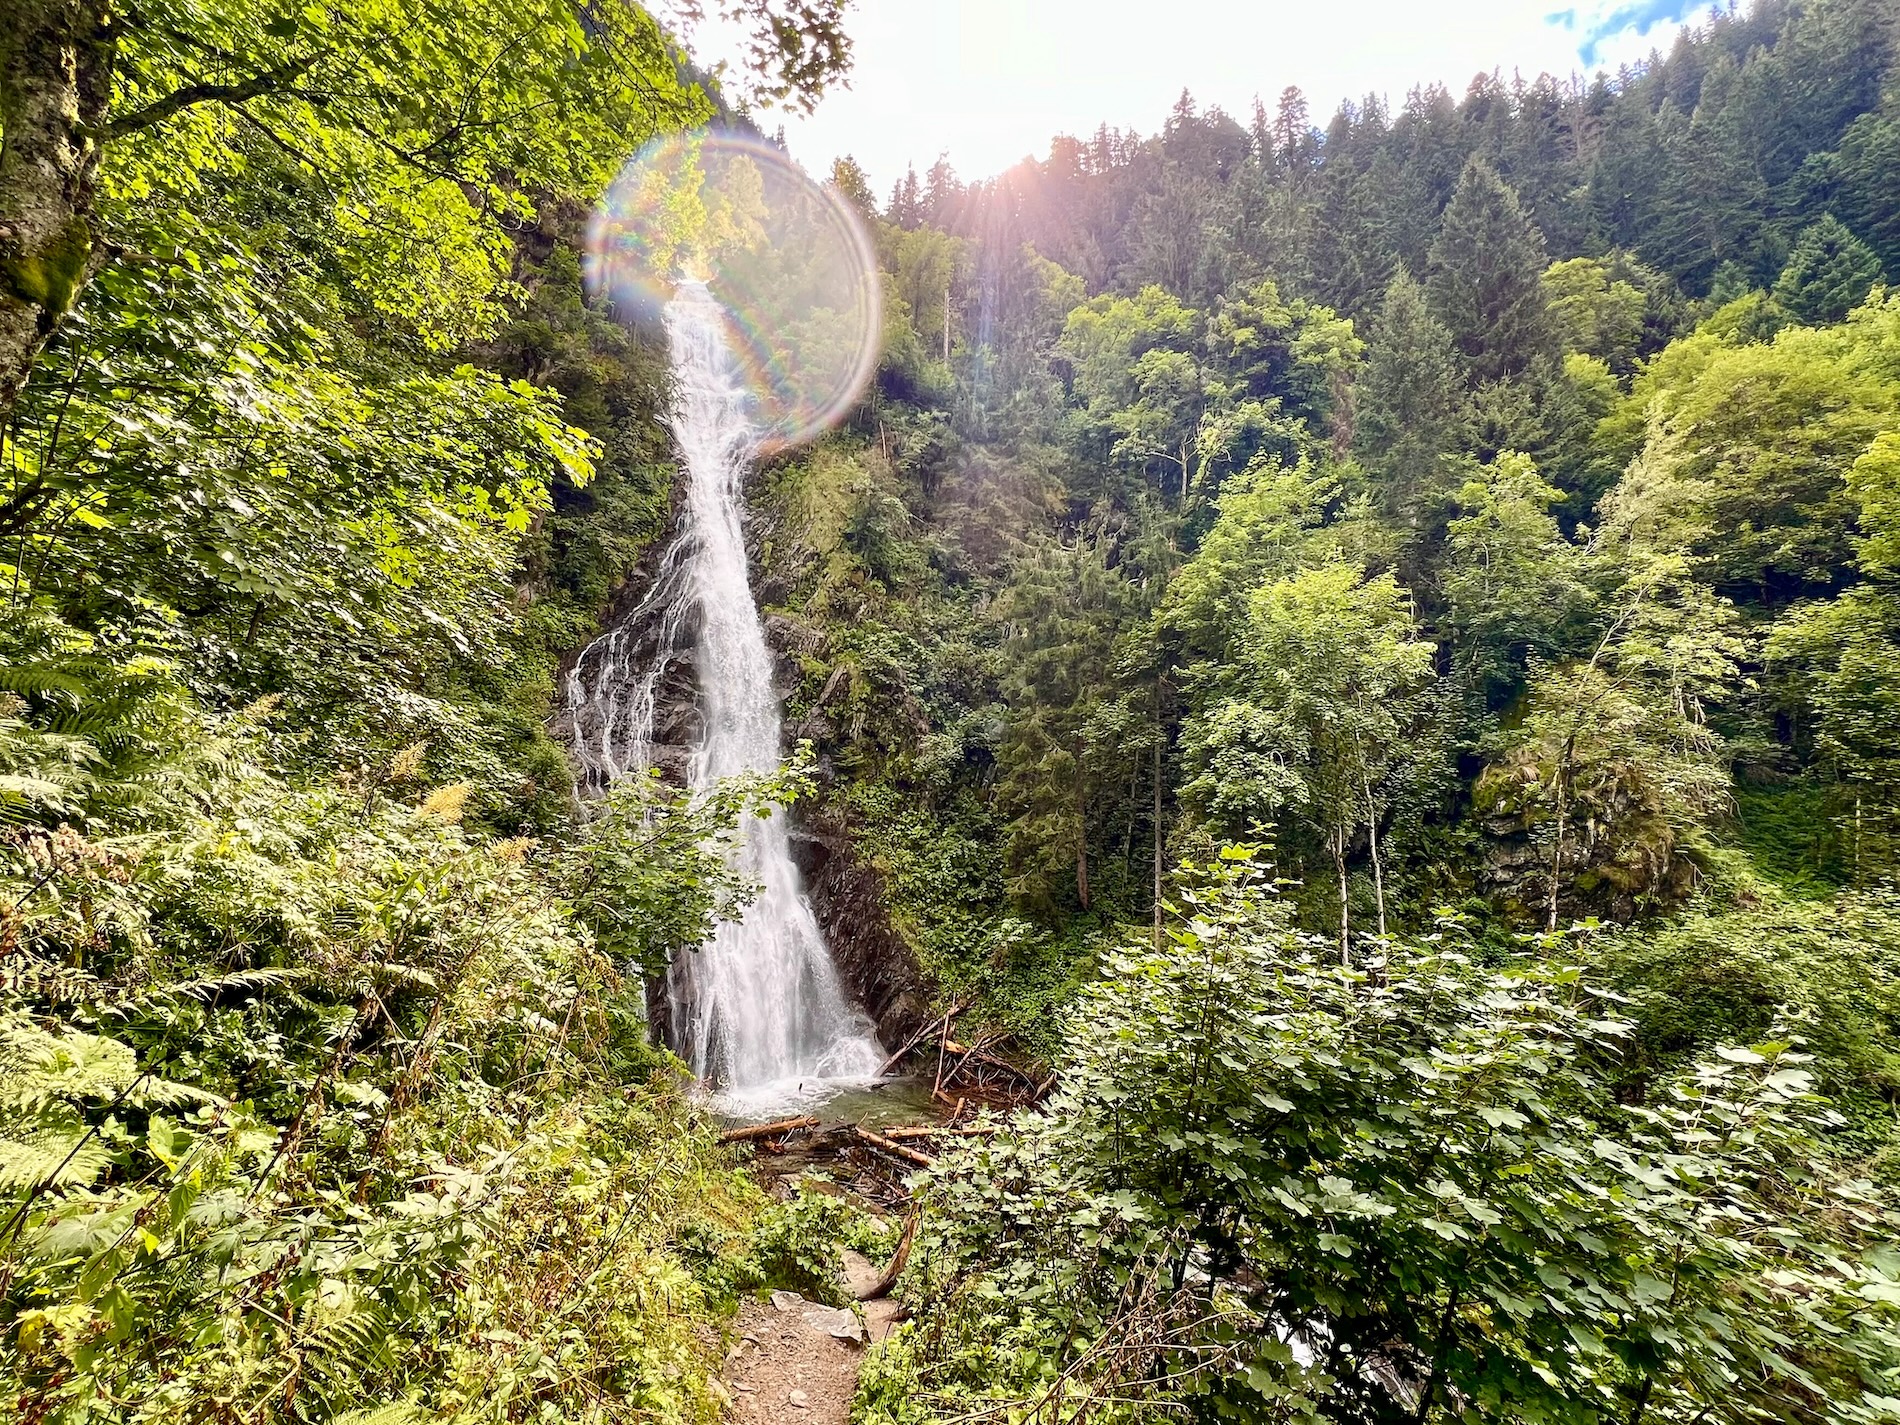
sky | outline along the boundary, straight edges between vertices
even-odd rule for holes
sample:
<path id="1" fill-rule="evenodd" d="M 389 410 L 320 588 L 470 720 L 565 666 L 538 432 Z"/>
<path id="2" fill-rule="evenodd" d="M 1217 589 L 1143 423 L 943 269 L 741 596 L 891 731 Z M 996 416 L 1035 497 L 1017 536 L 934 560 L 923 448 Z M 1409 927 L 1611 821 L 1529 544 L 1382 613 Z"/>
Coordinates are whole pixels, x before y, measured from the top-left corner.
<path id="1" fill-rule="evenodd" d="M 855 0 L 847 18 L 855 53 L 850 87 L 827 94 L 812 117 L 756 114 L 767 133 L 783 123 L 793 156 L 810 171 L 823 175 L 835 157 L 850 153 L 864 167 L 881 197 L 912 163 L 921 173 L 943 153 L 965 180 L 992 176 L 1027 156 L 1043 156 L 1058 132 L 1086 136 L 1102 123 L 1147 134 L 1157 131 L 1185 86 L 1203 109 L 1217 104 L 1245 124 L 1256 94 L 1272 108 L 1282 88 L 1295 84 L 1305 92 L 1315 123 L 1323 127 L 1341 99 L 1380 92 L 1397 107 L 1414 83 L 1442 81 L 1458 95 L 1479 71 L 1568 74 L 1640 59 L 1656 46 L 1666 51 L 1683 21 L 1706 13 L 1707 1 L 1472 0 L 1450 5 L 1397 0 L 915 0 Z M 719 37 L 708 32 L 695 47 L 703 60 L 719 57 Z"/>

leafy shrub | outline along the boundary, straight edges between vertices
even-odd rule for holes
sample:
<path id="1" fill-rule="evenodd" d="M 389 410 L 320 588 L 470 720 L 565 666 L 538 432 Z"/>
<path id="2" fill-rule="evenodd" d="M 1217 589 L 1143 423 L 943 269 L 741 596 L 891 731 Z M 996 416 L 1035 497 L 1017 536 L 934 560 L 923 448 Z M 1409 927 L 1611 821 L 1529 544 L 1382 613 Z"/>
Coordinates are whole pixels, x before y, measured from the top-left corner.
<path id="1" fill-rule="evenodd" d="M 44 743 L 49 718 L 72 715 L 84 783 L 18 791 L 23 816 L 0 842 L 0 1396 L 38 1422 L 194 1420 L 208 1403 L 233 1418 L 329 1420 L 385 1405 L 400 1418 L 517 1420 L 596 1410 L 603 1419 L 695 1421 L 713 1418 L 711 1333 L 725 1288 L 688 1245 L 710 1239 L 730 1255 L 747 1239 L 759 1202 L 695 1111 L 676 1060 L 646 1045 L 639 996 L 564 898 L 566 866 L 525 840 L 492 841 L 461 823 L 467 788 L 427 786 L 419 749 L 370 774 L 298 786 L 268 770 L 277 746 L 257 718 L 213 721 L 180 697 L 178 720 L 143 731 L 151 754 L 113 757 L 80 681 L 69 714 L 40 701 L 13 710 L 17 741 Z M 158 766 L 170 795 L 140 800 L 126 790 Z M 666 884 L 665 848 L 642 867 Z"/>
<path id="2" fill-rule="evenodd" d="M 1190 889 L 1163 951 L 1141 941 L 1113 954 L 1074 1016 L 1063 1086 L 1046 1112 L 1019 1115 L 1004 1133 L 941 1159 L 923 1187 L 927 1212 L 904 1290 L 919 1316 L 865 1377 L 863 1418 L 908 1422 L 935 1411 L 1139 1419 L 1182 1410 L 1260 1420 L 1380 1421 L 1434 1414 L 1489 1420 L 1870 1420 L 1887 1410 L 1900 1341 L 1893 1212 L 1876 1188 L 1832 1173 L 1819 1145 L 1842 1121 L 1814 1092 L 1805 1059 L 1782 1040 L 1718 1048 L 1657 1085 L 1642 1106 L 1620 1106 L 1603 1071 L 1632 1032 L 1556 941 L 1497 969 L 1477 965 L 1448 938 L 1388 945 L 1353 970 L 1338 967 L 1336 944 L 1299 935 L 1251 871 L 1229 866 Z"/>
<path id="3" fill-rule="evenodd" d="M 735 1286 L 790 1289 L 834 1307 L 849 1303 L 840 1267 L 840 1250 L 849 1247 L 875 1259 L 888 1253 L 893 1244 L 888 1226 L 880 1227 L 867 1213 L 841 1197 L 800 1183 L 789 1198 L 772 1202 L 763 1209 L 742 1253 L 728 1264 Z"/>

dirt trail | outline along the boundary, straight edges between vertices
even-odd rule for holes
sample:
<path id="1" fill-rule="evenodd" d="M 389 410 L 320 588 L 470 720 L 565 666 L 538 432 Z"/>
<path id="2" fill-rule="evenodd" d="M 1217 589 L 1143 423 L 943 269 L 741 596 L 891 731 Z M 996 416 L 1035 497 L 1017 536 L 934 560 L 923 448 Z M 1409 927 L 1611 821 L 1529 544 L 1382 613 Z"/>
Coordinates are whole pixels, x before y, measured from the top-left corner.
<path id="1" fill-rule="evenodd" d="M 774 1292 L 769 1303 L 748 1301 L 741 1307 L 734 1326 L 735 1339 L 721 1375 L 733 1402 L 728 1417 L 738 1425 L 846 1425 L 866 1343 L 881 1340 L 895 1324 L 899 1309 L 888 1300 L 862 1303 L 862 1327 L 849 1310 L 837 1311 L 789 1292 Z M 878 1268 L 857 1253 L 845 1253 L 844 1271 L 852 1296 L 879 1278 Z M 845 1339 L 861 1332 L 865 1340 Z"/>

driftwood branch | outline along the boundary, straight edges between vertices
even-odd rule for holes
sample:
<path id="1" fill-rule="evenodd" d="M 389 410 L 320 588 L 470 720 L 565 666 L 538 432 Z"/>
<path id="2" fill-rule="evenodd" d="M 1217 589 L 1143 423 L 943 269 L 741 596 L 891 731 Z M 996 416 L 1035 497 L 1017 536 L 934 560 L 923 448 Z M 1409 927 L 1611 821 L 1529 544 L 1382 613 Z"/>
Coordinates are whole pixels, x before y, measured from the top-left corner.
<path id="1" fill-rule="evenodd" d="M 931 1155 L 907 1147 L 861 1125 L 856 1128 L 857 1137 L 882 1151 L 919 1166 L 928 1167 L 934 1164 L 935 1158 Z"/>
<path id="2" fill-rule="evenodd" d="M 931 1125 L 888 1127 L 881 1130 L 883 1136 L 895 1140 L 992 1135 L 998 1130 L 993 1126 L 952 1127 Z"/>
<path id="3" fill-rule="evenodd" d="M 925 1038 L 932 1026 L 939 1022 L 933 1018 L 924 1022 L 912 1035 L 908 1041 L 887 1059 L 879 1071 L 880 1075 L 888 1073 L 912 1051 Z M 949 1023 L 972 1003 L 972 997 L 965 997 L 954 1004 L 942 1021 L 945 1027 L 943 1032 L 947 1035 Z"/>
<path id="4" fill-rule="evenodd" d="M 892 1260 L 878 1281 L 859 1294 L 859 1301 L 871 1301 L 881 1299 L 889 1294 L 904 1270 L 908 1260 L 918 1222 L 917 1214 L 913 1212 L 906 1220 L 900 1240 Z"/>
<path id="5" fill-rule="evenodd" d="M 730 1129 L 720 1134 L 718 1141 L 723 1144 L 753 1141 L 810 1130 L 819 1127 L 819 1120 L 809 1116 L 800 1116 L 772 1122 Z"/>

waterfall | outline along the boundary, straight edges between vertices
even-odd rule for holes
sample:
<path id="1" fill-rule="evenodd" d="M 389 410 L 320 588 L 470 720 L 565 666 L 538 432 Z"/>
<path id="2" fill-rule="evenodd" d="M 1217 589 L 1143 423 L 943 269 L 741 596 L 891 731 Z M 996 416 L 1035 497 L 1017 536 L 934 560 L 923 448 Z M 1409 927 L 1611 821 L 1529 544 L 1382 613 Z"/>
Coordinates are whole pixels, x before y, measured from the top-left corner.
<path id="1" fill-rule="evenodd" d="M 671 425 L 687 476 L 685 516 L 644 604 L 583 652 L 568 680 L 567 701 L 584 782 L 597 788 L 625 773 L 644 774 L 656 753 L 656 722 L 666 679 L 681 661 L 690 661 L 696 677 L 696 722 L 684 775 L 691 790 L 706 790 L 725 777 L 776 770 L 782 757 L 780 711 L 772 683 L 773 663 L 750 586 L 743 534 L 743 478 L 760 439 L 747 392 L 725 336 L 724 311 L 702 283 L 682 284 L 665 313 L 676 387 Z M 721 924 L 699 949 L 676 957 L 666 984 L 677 1048 L 696 1074 L 742 1112 L 811 1097 L 839 1081 L 862 1082 L 877 1075 L 883 1056 L 867 1017 L 848 1000 L 791 853 L 787 815 L 775 808 L 769 817 L 745 820 L 735 866 L 759 890 L 742 919 Z"/>

